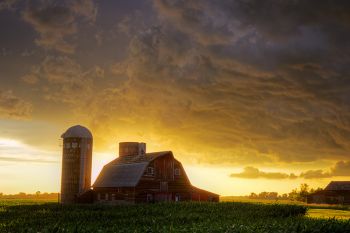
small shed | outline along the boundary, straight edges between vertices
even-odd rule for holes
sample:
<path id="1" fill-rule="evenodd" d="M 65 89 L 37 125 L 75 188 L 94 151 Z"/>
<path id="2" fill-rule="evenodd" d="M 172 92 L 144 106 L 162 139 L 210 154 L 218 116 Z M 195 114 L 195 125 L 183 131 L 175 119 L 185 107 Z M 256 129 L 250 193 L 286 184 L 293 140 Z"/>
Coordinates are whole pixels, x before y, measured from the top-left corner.
<path id="1" fill-rule="evenodd" d="M 307 197 L 307 203 L 326 204 L 333 204 L 350 205 L 350 181 L 333 181 L 328 184 L 324 190 L 319 191 L 312 194 Z"/>

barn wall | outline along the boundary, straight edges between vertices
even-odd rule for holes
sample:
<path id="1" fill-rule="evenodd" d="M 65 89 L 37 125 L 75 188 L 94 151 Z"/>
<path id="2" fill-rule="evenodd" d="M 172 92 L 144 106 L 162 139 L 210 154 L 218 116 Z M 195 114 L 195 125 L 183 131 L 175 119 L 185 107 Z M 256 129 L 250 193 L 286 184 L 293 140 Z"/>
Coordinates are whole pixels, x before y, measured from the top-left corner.
<path id="1" fill-rule="evenodd" d="M 93 199 L 95 203 L 104 203 L 108 202 L 117 203 L 134 203 L 135 201 L 135 189 L 133 188 L 94 188 L 94 192 Z"/>
<path id="2" fill-rule="evenodd" d="M 338 194 L 330 195 L 319 193 L 321 194 L 316 194 L 312 195 L 307 198 L 307 203 L 326 204 L 349 204 L 350 202 L 350 195 L 342 195 Z"/>

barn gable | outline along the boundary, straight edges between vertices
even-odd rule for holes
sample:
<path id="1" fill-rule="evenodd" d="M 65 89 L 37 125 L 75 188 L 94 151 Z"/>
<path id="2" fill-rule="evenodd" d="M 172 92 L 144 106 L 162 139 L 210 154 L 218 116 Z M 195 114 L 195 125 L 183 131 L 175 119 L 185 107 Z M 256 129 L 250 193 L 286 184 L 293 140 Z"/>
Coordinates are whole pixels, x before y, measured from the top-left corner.
<path id="1" fill-rule="evenodd" d="M 168 155 L 173 156 L 172 151 L 165 151 L 163 152 L 148 153 L 144 155 L 134 155 L 118 157 L 118 158 L 105 165 L 93 185 L 94 188 L 124 187 L 135 187 L 138 183 L 145 172 L 148 165 L 154 160 L 163 156 Z"/>

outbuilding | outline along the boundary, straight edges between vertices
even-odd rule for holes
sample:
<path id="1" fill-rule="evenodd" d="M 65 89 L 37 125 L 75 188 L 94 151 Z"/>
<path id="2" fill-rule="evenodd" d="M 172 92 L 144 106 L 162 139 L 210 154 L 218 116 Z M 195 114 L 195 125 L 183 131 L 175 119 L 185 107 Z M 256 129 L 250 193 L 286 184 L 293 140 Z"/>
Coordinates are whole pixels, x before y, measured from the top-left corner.
<path id="1" fill-rule="evenodd" d="M 333 204 L 350 205 L 350 181 L 333 181 L 328 184 L 324 190 L 319 191 L 312 194 L 307 197 L 307 203 L 326 204 Z"/>

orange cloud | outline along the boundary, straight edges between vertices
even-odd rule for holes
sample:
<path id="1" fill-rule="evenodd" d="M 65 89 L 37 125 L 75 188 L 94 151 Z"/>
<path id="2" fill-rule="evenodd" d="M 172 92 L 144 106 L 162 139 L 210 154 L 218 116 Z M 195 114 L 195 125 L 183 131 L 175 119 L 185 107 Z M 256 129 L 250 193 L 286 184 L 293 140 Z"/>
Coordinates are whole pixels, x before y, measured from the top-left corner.
<path id="1" fill-rule="evenodd" d="M 31 116 L 32 110 L 32 104 L 20 98 L 13 94 L 12 90 L 6 90 L 8 91 L 0 90 L 0 117 L 3 118 L 25 119 L 26 119 Z"/>

